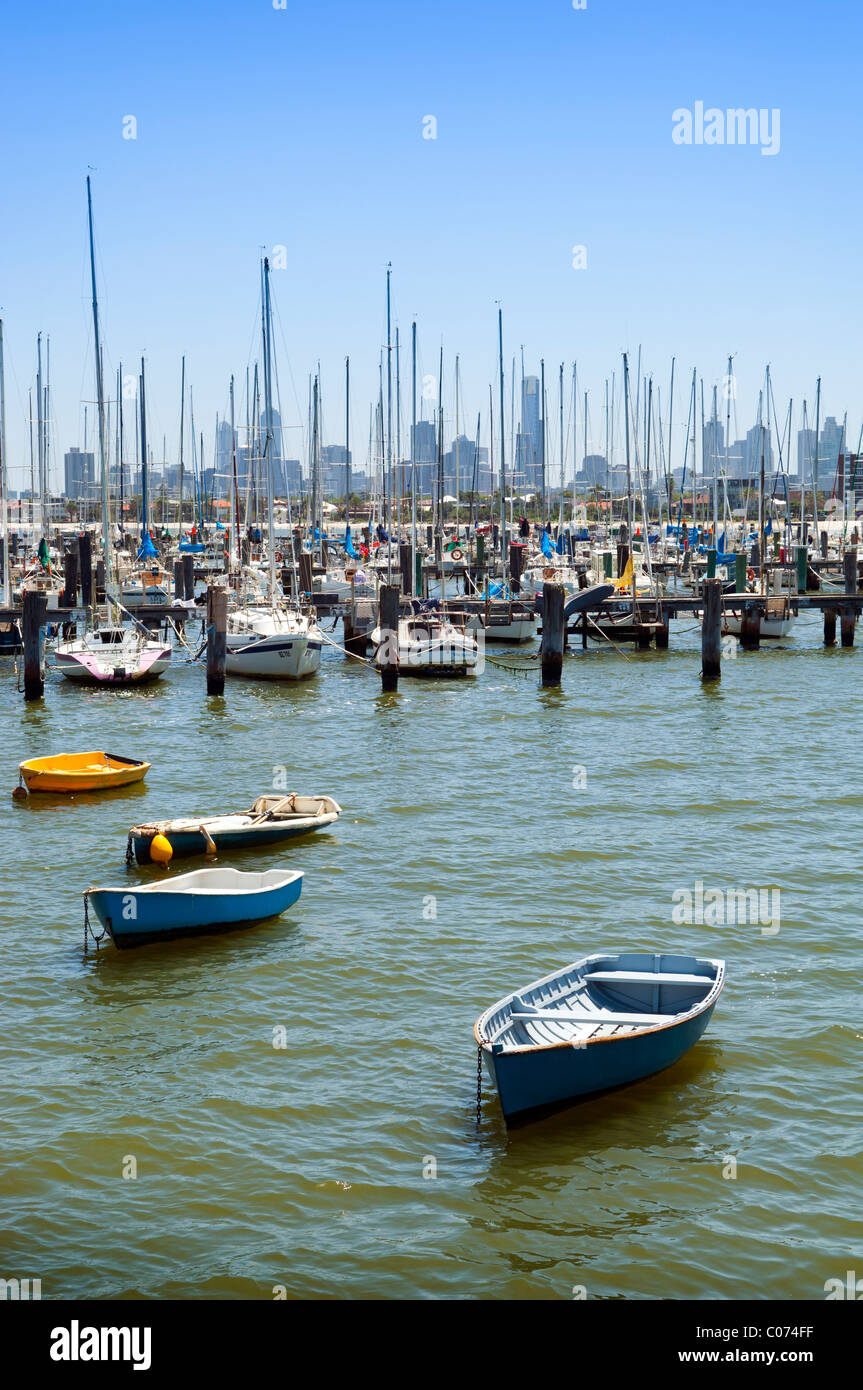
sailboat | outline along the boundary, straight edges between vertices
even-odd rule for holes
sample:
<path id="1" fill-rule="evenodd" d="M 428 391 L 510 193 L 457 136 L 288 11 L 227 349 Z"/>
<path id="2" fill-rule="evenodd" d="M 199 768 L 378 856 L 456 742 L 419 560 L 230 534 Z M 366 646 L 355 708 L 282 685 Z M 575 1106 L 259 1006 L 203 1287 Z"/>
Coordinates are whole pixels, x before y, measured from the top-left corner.
<path id="1" fill-rule="evenodd" d="M 149 682 L 160 676 L 170 663 L 171 646 L 151 640 L 146 630 L 137 631 L 109 622 L 107 626 L 88 629 L 83 636 L 58 644 L 55 654 L 55 664 L 62 675 L 79 683 L 95 685 L 125 685 Z M 105 571 L 106 598 L 110 614 L 112 601 L 110 590 L 113 572 L 109 506 L 109 481 L 106 442 L 104 397 L 96 283 L 91 187 L 88 175 L 87 190 L 91 276 L 102 497 L 102 536 Z"/>
<path id="2" fill-rule="evenodd" d="M 263 263 L 262 317 L 266 436 L 264 454 L 267 489 L 267 502 L 269 577 L 267 604 L 237 607 L 228 614 L 226 640 L 226 673 L 265 679 L 299 680 L 313 676 L 320 668 L 323 634 L 317 624 L 314 609 L 304 612 L 298 606 L 289 608 L 277 598 L 273 468 L 274 438 L 272 400 L 272 334 L 269 271 L 269 260 L 265 257 Z M 295 575 L 294 592 L 298 593 L 299 585 Z"/>

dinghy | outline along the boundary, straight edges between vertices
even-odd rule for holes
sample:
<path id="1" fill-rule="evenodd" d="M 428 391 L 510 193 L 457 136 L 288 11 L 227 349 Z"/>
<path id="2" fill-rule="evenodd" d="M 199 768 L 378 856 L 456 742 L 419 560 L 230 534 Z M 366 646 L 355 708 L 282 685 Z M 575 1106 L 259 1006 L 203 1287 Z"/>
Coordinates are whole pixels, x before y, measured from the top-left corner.
<path id="1" fill-rule="evenodd" d="M 676 1062 L 703 1034 L 725 981 L 725 961 L 696 958 L 688 955 L 627 953 L 618 955 L 593 955 L 561 969 L 498 1001 L 481 1015 L 474 1027 L 475 1037 L 506 1117 L 571 1100 L 644 1078 Z"/>
<path id="2" fill-rule="evenodd" d="M 19 764 L 19 779 L 29 792 L 71 793 L 121 787 L 141 781 L 151 767 L 150 763 L 100 751 L 75 754 L 64 754 L 30 759 Z"/>
<path id="3" fill-rule="evenodd" d="M 130 845 L 138 864 L 151 863 L 154 857 L 150 850 L 158 835 L 169 842 L 171 859 L 275 844 L 286 839 L 310 833 L 329 825 L 338 819 L 342 807 L 329 796 L 306 797 L 293 793 L 259 796 L 247 812 L 206 818 L 188 817 L 136 826 L 129 831 Z M 163 861 L 166 856 L 164 851 L 156 858 Z"/>
<path id="4" fill-rule="evenodd" d="M 204 869 L 135 888 L 91 888 L 85 892 L 85 907 L 91 905 L 102 925 L 119 949 L 246 926 L 280 915 L 300 898 L 303 872 L 273 869 L 258 873 L 247 873 L 229 868 Z"/>

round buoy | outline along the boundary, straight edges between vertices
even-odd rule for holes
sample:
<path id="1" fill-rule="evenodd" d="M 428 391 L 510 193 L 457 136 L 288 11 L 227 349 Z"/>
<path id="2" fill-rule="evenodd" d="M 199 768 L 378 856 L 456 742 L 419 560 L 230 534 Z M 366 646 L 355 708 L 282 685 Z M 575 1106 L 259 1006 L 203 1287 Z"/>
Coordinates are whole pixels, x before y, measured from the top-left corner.
<path id="1" fill-rule="evenodd" d="M 13 799 L 20 800 L 26 800 L 28 796 L 28 793 L 25 787 L 20 785 L 13 788 L 12 795 Z"/>
<path id="2" fill-rule="evenodd" d="M 460 548 L 456 547 L 451 551 L 451 558 L 453 562 L 461 562 L 464 557 L 464 553 Z"/>
<path id="3" fill-rule="evenodd" d="M 156 834 L 150 843 L 150 857 L 152 861 L 159 863 L 168 863 L 172 857 L 173 853 L 173 848 L 169 840 L 163 834 Z"/>

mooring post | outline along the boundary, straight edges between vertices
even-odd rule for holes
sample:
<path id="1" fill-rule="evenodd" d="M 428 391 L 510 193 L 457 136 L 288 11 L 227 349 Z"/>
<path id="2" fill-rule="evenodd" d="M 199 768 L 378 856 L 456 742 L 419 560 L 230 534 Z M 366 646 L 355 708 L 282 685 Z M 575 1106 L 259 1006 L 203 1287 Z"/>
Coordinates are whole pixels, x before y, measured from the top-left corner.
<path id="1" fill-rule="evenodd" d="M 44 672 L 43 665 L 42 632 L 46 619 L 47 605 L 47 597 L 45 593 L 37 590 L 25 590 L 23 596 L 23 613 L 22 634 L 24 653 L 24 695 L 25 701 L 41 699 L 44 693 Z"/>
<path id="2" fill-rule="evenodd" d="M 312 555 L 308 552 L 303 551 L 299 556 L 299 582 L 302 595 L 311 595 L 313 588 L 313 566 Z"/>
<path id="3" fill-rule="evenodd" d="M 515 543 L 510 545 L 509 552 L 509 564 L 510 586 L 512 593 L 516 595 L 520 593 L 525 553 L 525 545 Z"/>
<path id="4" fill-rule="evenodd" d="M 176 559 L 173 565 L 174 587 L 174 597 L 181 601 L 185 599 L 185 577 L 183 559 Z"/>
<path id="5" fill-rule="evenodd" d="M 383 693 L 391 693 L 396 691 L 398 686 L 398 631 L 400 590 L 394 585 L 382 585 L 380 590 L 379 605 L 379 627 L 381 636 L 380 655 L 380 669 Z"/>
<path id="6" fill-rule="evenodd" d="M 406 595 L 412 594 L 411 555 L 411 545 L 408 543 L 399 543 L 399 566 L 401 591 Z"/>
<path id="7" fill-rule="evenodd" d="M 63 606 L 68 607 L 76 607 L 78 598 L 78 566 L 79 556 L 77 546 L 73 545 L 64 551 L 64 575 Z"/>
<path id="8" fill-rule="evenodd" d="M 841 621 L 841 647 L 846 648 L 853 647 L 856 618 L 856 609 L 852 604 L 843 606 Z M 857 595 L 857 561 L 855 552 L 848 549 L 843 556 L 844 586 L 846 594 Z"/>
<path id="9" fill-rule="evenodd" d="M 743 650 L 757 650 L 760 646 L 760 636 L 761 614 L 759 602 L 751 599 L 742 605 L 740 643 Z"/>
<path id="10" fill-rule="evenodd" d="M 82 605 L 87 609 L 93 606 L 93 577 L 91 539 L 89 533 L 84 532 L 78 537 L 80 580 Z"/>
<path id="11" fill-rule="evenodd" d="M 194 557 L 190 552 L 183 555 L 185 598 L 194 601 L 195 593 Z"/>
<path id="12" fill-rule="evenodd" d="M 721 625 L 722 585 L 721 580 L 714 578 L 705 580 L 703 584 L 702 653 L 702 680 L 713 680 L 721 678 Z"/>
<path id="13" fill-rule="evenodd" d="M 807 590 L 807 583 L 808 561 L 807 550 L 805 546 L 797 546 L 796 551 L 797 587 L 799 594 L 805 594 Z"/>
<path id="14" fill-rule="evenodd" d="M 227 591 L 223 587 L 210 584 L 207 589 L 207 695 L 220 696 L 224 695 L 226 658 Z"/>
<path id="15" fill-rule="evenodd" d="M 746 556 L 745 552 L 737 552 L 735 556 L 735 591 L 741 593 L 745 591 L 746 585 Z"/>
<path id="16" fill-rule="evenodd" d="M 824 622 L 824 645 L 829 647 L 835 645 L 836 637 L 836 609 L 825 609 L 823 614 Z"/>
<path id="17" fill-rule="evenodd" d="M 541 669 L 543 686 L 558 685 L 561 680 L 565 631 L 564 607 L 565 603 L 565 590 L 563 585 L 545 582 L 543 586 L 542 636 L 541 645 Z"/>

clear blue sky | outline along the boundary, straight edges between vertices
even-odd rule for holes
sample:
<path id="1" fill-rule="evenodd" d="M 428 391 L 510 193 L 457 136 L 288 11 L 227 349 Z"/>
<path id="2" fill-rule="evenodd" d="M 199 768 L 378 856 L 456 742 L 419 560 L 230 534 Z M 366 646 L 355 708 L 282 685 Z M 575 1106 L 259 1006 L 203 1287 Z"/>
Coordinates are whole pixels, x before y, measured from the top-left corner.
<path id="1" fill-rule="evenodd" d="M 445 352 L 445 410 L 453 415 L 453 358 L 459 353 L 470 433 L 481 409 L 486 443 L 488 384 L 496 376 L 496 300 L 503 302 L 506 362 L 523 346 L 531 371 L 544 355 L 555 421 L 558 364 L 577 358 L 582 386 L 590 390 L 592 441 L 601 446 L 603 384 L 628 348 L 656 378 L 666 415 L 670 359 L 677 356 L 675 463 L 681 462 L 685 377 L 696 366 L 708 393 L 735 352 L 739 431 L 752 424 L 765 363 L 771 364 L 780 415 L 823 380 L 823 411 L 848 416 L 852 445 L 860 426 L 858 354 L 861 108 L 855 91 L 862 18 L 847 2 L 688 3 L 591 0 L 578 12 L 569 0 L 375 3 L 226 0 L 24 6 L 5 9 L 0 79 L 3 214 L 0 220 L 0 302 L 6 337 L 8 438 L 13 488 L 21 486 L 27 453 L 26 394 L 35 377 L 35 333 L 51 335 L 55 466 L 70 443 L 83 443 L 83 404 L 94 397 L 84 178 L 92 167 L 107 372 L 147 356 L 151 445 L 176 457 L 181 353 L 209 452 L 216 413 L 225 413 L 231 372 L 241 381 L 258 345 L 259 248 L 287 245 L 288 266 L 272 276 L 281 327 L 277 337 L 284 423 L 304 423 L 308 373 L 322 363 L 326 443 L 343 439 L 343 357 L 352 357 L 355 466 L 362 467 L 385 324 L 385 268 L 392 261 L 394 316 L 402 334 L 403 416 L 408 421 L 410 321 L 417 314 L 422 373 L 435 372 L 441 342 Z M 717 107 L 780 108 L 781 146 L 775 157 L 750 147 L 674 144 L 671 112 L 698 102 Z M 587 269 L 572 269 L 574 244 L 587 247 Z M 438 119 L 437 140 L 421 138 L 426 115 Z M 121 138 L 126 115 L 137 118 L 137 140 Z M 299 431 L 284 442 L 289 456 L 302 448 Z"/>

